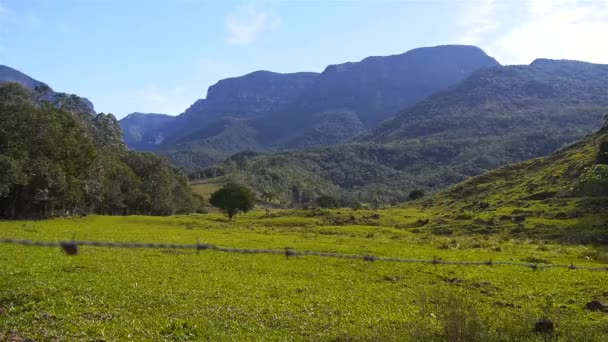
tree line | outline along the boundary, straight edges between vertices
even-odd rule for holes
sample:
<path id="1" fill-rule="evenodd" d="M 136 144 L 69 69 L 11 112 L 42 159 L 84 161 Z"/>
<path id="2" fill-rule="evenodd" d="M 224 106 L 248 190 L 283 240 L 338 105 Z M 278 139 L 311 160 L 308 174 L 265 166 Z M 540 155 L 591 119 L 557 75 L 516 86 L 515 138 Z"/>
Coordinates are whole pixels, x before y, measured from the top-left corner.
<path id="1" fill-rule="evenodd" d="M 26 218 L 45 218 L 62 215 L 73 215 L 94 213 L 107 214 L 133 214 L 166 215 L 196 211 L 201 205 L 201 199 L 192 194 L 188 180 L 166 160 L 152 154 L 128 151 L 122 142 L 122 135 L 116 119 L 112 114 L 100 114 L 77 112 L 73 108 L 83 108 L 77 103 L 81 98 L 63 99 L 62 106 L 42 100 L 36 90 L 30 90 L 16 83 L 0 83 L 0 217 L 9 219 Z"/>

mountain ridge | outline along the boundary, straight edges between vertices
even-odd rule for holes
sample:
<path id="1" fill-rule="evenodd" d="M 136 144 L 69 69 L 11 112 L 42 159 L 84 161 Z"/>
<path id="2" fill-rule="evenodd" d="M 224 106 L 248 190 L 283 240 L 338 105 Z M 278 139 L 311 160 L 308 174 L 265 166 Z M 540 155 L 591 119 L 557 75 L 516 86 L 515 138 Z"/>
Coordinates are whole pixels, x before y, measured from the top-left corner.
<path id="1" fill-rule="evenodd" d="M 267 151 L 331 145 L 342 143 L 374 126 L 392 114 L 423 99 L 434 92 L 448 87 L 462 80 L 475 70 L 500 65 L 494 58 L 488 56 L 478 47 L 454 45 L 439 46 L 414 49 L 398 55 L 368 57 L 358 62 L 350 62 L 327 66 L 322 73 L 300 73 L 282 74 L 260 71 L 219 81 L 209 88 L 207 98 L 198 100 L 164 129 L 159 129 L 166 138 L 155 151 L 168 156 L 177 164 L 186 168 L 205 166 L 229 156 L 235 150 L 218 148 L 226 143 L 219 140 L 235 140 L 228 134 L 235 131 L 248 134 L 242 139 L 252 142 L 245 150 Z M 283 77 L 285 82 L 279 83 L 282 93 L 275 92 L 278 87 L 275 81 L 266 93 L 261 86 L 253 92 L 239 86 L 240 82 L 251 86 L 251 80 L 256 78 L 269 79 Z M 225 131 L 210 135 L 204 126 L 227 117 L 239 118 L 246 121 L 233 121 L 241 128 L 225 126 Z"/>
<path id="2" fill-rule="evenodd" d="M 601 126 L 601 119 L 608 105 L 608 66 L 589 63 L 561 61 L 541 61 L 531 65 L 488 68 L 478 71 L 462 82 L 436 94 L 401 112 L 371 132 L 343 145 L 231 158 L 211 169 L 194 173 L 193 178 L 219 175 L 233 177 L 262 191 L 272 189 L 286 203 L 302 204 L 303 197 L 308 201 L 322 194 L 333 194 L 347 201 L 375 201 L 378 193 L 383 195 L 382 201 L 392 203 L 406 200 L 410 191 L 417 188 L 437 190 L 506 164 L 546 155 L 565 145 L 575 142 Z"/>

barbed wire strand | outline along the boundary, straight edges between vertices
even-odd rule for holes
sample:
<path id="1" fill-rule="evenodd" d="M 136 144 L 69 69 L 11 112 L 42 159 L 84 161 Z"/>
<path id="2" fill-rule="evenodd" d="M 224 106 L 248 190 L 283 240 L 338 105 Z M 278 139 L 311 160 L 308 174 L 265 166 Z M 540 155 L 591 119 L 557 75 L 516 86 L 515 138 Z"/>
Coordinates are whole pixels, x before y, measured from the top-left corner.
<path id="1" fill-rule="evenodd" d="M 79 251 L 79 247 L 83 246 L 92 247 L 125 248 L 174 249 L 194 249 L 199 253 L 206 250 L 230 253 L 251 254 L 263 254 L 284 255 L 288 258 L 298 256 L 309 256 L 344 259 L 361 260 L 371 262 L 377 261 L 383 262 L 409 263 L 443 265 L 510 266 L 526 267 L 535 270 L 541 269 L 562 268 L 573 270 L 608 271 L 608 266 L 583 266 L 579 265 L 532 263 L 509 261 L 465 261 L 434 259 L 410 259 L 369 255 L 346 254 L 330 252 L 310 251 L 300 251 L 290 248 L 282 250 L 274 249 L 254 249 L 218 246 L 211 244 L 202 243 L 188 244 L 158 243 L 126 242 L 90 241 L 71 240 L 67 241 L 40 241 L 20 239 L 0 239 L 0 244 L 8 244 L 35 247 L 60 247 L 67 255 L 76 255 Z"/>

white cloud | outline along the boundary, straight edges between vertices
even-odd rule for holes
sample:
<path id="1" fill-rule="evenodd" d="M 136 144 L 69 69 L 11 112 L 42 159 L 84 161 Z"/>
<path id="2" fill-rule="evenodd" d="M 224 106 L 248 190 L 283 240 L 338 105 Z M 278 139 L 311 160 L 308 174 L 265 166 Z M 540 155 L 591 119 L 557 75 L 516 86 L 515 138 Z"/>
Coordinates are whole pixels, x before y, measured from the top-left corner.
<path id="1" fill-rule="evenodd" d="M 600 63 L 608 63 L 608 44 L 604 43 L 608 34 L 608 0 L 527 0 L 505 3 L 494 0 L 470 1 L 462 19 L 464 31 L 458 39 L 463 43 L 479 45 L 504 64 L 527 64 L 537 58 L 572 59 Z"/>
<path id="2" fill-rule="evenodd" d="M 505 34 L 499 37 L 490 48 L 504 56 L 505 61 L 518 64 L 529 63 L 536 58 L 542 57 L 560 59 L 572 59 L 600 63 L 608 63 L 608 44 L 605 43 L 608 36 L 608 0 L 585 1 L 569 0 L 531 0 L 527 2 L 528 19 L 520 25 L 513 28 Z"/>
<path id="3" fill-rule="evenodd" d="M 229 14 L 226 18 L 226 28 L 228 32 L 228 35 L 226 39 L 227 43 L 233 45 L 249 45 L 255 42 L 259 35 L 265 32 L 278 28 L 281 22 L 280 18 L 272 14 L 271 12 L 258 10 L 251 6 L 242 6 L 234 12 Z"/>

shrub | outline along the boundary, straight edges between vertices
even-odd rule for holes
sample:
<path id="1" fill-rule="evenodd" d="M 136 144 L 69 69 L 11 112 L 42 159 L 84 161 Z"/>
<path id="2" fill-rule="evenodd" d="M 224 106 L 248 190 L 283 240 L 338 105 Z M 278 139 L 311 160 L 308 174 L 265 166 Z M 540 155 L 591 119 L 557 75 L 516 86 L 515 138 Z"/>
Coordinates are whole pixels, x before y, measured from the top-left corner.
<path id="1" fill-rule="evenodd" d="M 424 197 L 424 191 L 419 189 L 415 189 L 409 193 L 409 199 L 413 200 L 417 200 L 423 197 Z"/>
<path id="2" fill-rule="evenodd" d="M 574 190 L 582 195 L 593 196 L 608 196 L 608 165 L 604 164 L 599 164 L 588 168 L 587 167 L 581 176 L 580 176 L 575 185 Z"/>
<path id="3" fill-rule="evenodd" d="M 318 197 L 315 202 L 319 207 L 326 208 L 335 208 L 339 206 L 338 200 L 335 198 L 331 196 L 327 195 L 323 195 L 319 197 Z"/>

